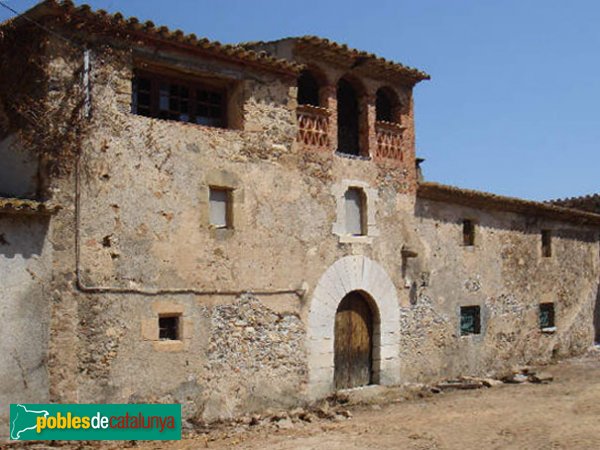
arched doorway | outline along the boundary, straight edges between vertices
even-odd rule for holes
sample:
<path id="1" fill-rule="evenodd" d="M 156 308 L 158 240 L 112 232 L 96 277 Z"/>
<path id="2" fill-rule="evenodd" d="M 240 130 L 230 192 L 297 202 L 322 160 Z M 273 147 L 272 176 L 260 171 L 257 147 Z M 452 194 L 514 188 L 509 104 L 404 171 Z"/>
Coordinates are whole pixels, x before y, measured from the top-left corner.
<path id="1" fill-rule="evenodd" d="M 373 380 L 373 339 L 374 317 L 372 309 L 362 293 L 353 290 L 343 298 L 337 309 L 335 317 L 334 342 L 334 383 L 336 389 L 346 389 L 371 384 Z"/>
<path id="2" fill-rule="evenodd" d="M 400 339 L 401 329 L 399 304 L 396 287 L 383 267 L 376 262 L 364 256 L 353 255 L 343 257 L 327 268 L 315 286 L 309 306 L 306 342 L 309 377 L 307 387 L 308 398 L 315 400 L 326 396 L 335 390 L 334 347 L 336 314 L 341 300 L 353 292 L 358 292 L 369 305 L 373 321 L 371 381 L 373 384 L 394 385 L 401 382 Z"/>

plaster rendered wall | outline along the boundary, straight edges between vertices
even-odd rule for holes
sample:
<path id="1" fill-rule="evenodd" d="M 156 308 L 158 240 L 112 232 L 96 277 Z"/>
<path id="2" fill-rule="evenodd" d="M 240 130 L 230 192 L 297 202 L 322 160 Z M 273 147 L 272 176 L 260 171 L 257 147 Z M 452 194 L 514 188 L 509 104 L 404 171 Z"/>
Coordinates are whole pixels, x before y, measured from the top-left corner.
<path id="1" fill-rule="evenodd" d="M 0 314 L 3 323 L 0 330 L 0 438 L 8 437 L 9 407 L 10 403 L 43 403 L 48 401 L 48 379 L 46 367 L 47 357 L 49 314 L 49 306 L 46 293 L 51 270 L 52 247 L 46 238 L 49 224 L 47 218 L 32 216 L 19 216 L 2 214 L 0 218 Z"/>

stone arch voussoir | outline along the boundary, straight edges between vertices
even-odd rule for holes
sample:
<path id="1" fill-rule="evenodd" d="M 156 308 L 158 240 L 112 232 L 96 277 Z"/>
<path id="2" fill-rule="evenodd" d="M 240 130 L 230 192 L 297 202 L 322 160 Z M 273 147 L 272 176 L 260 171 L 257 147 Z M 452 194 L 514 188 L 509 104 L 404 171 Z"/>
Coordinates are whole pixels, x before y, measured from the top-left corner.
<path id="1" fill-rule="evenodd" d="M 334 390 L 333 378 L 334 372 L 334 327 L 336 310 L 341 300 L 351 291 L 361 291 L 368 295 L 376 309 L 375 335 L 373 352 L 374 358 L 374 378 L 378 384 L 391 385 L 399 383 L 400 364 L 399 359 L 399 341 L 400 313 L 396 288 L 390 277 L 379 264 L 364 256 L 348 256 L 340 259 L 330 266 L 321 277 L 313 293 L 308 317 L 307 348 L 309 372 L 309 397 L 316 398 L 326 395 Z"/>

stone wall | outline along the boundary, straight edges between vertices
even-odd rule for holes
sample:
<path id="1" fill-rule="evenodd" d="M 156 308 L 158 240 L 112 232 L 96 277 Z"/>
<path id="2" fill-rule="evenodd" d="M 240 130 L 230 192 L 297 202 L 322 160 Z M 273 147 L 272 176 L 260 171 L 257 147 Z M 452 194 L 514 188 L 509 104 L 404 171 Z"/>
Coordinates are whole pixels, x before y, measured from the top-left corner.
<path id="1" fill-rule="evenodd" d="M 60 402 L 182 402 L 187 420 L 210 420 L 274 406 L 286 407 L 331 391 L 333 316 L 345 292 L 364 290 L 377 317 L 377 378 L 382 384 L 427 380 L 459 374 L 501 371 L 512 365 L 582 352 L 592 341 L 591 306 L 598 293 L 598 248 L 596 231 L 582 227 L 500 212 L 488 212 L 415 198 L 414 166 L 394 166 L 306 150 L 296 143 L 295 79 L 211 58 L 160 50 L 151 55 L 147 49 L 92 44 L 91 111 L 69 170 L 53 177 L 48 187 L 62 208 L 52 220 L 47 239 L 53 243 L 52 281 L 43 298 L 50 309 L 37 319 L 50 325 L 48 348 L 49 399 Z M 131 114 L 131 78 L 135 66 L 152 58 L 157 65 L 169 62 L 188 74 L 209 72 L 233 80 L 238 120 L 234 129 L 219 129 Z M 79 80 L 83 55 L 54 40 L 49 47 L 49 78 L 55 88 L 49 100 L 69 104 L 64 88 Z M 343 236 L 341 197 L 347 187 L 361 187 L 367 197 L 367 233 L 363 236 Z M 233 229 L 217 230 L 208 221 L 209 186 L 229 187 L 233 192 Z M 480 336 L 459 336 L 458 309 L 465 304 L 479 304 L 483 309 L 484 331 Z M 541 334 L 537 322 L 537 305 L 542 301 L 556 301 L 558 328 L 554 334 Z M 160 314 L 179 315 L 182 324 L 181 339 L 171 342 L 159 340 L 158 321 Z M 544 226 L 555 230 L 555 257 L 544 261 L 539 254 L 539 230 Z M 463 217 L 475 219 L 478 231 L 475 247 L 462 247 L 460 224 Z M 414 138 L 407 141 L 414 159 Z"/>
<path id="2" fill-rule="evenodd" d="M 276 406 L 283 408 L 291 407 L 303 400 L 299 386 L 303 385 L 307 369 L 304 354 L 305 330 L 297 314 L 274 312 L 255 296 L 245 294 L 219 305 L 191 295 L 183 296 L 164 295 L 154 298 L 138 295 L 95 295 L 79 301 L 79 337 L 81 341 L 79 401 L 115 403 L 130 402 L 177 402 L 183 405 L 184 416 L 189 420 L 213 420 Z M 182 342 L 159 341 L 156 326 L 157 314 L 180 312 L 183 321 Z"/>
<path id="3" fill-rule="evenodd" d="M 78 384 L 78 401 L 183 401 L 189 418 L 214 418 L 275 405 L 292 405 L 309 395 L 305 337 L 312 292 L 328 266 L 348 255 L 362 255 L 382 262 L 387 273 L 399 273 L 402 263 L 398 250 L 404 242 L 413 239 L 405 220 L 398 221 L 398 215 L 410 220 L 411 199 L 405 192 L 408 179 L 372 162 L 304 151 L 295 143 L 295 80 L 228 67 L 227 73 L 240 82 L 243 116 L 241 129 L 219 129 L 141 117 L 129 112 L 134 51 L 92 54 L 92 117 L 88 134 L 82 144 L 79 203 L 56 220 L 78 223 L 80 293 L 76 293 L 78 330 L 65 330 L 62 336 L 76 336 L 79 348 L 77 379 L 67 375 L 57 380 L 54 391 L 60 399 L 68 379 Z M 344 186 L 359 186 L 369 194 L 369 227 L 377 233 L 347 243 L 333 225 L 340 222 L 339 189 Z M 215 230 L 208 223 L 208 186 L 216 184 L 234 189 L 234 230 Z M 185 333 L 183 345 L 163 352 L 155 331 L 159 311 L 183 315 Z M 213 341 L 223 339 L 221 315 L 236 312 L 243 315 L 238 322 L 259 323 L 266 338 L 255 339 L 251 324 L 228 336 L 218 347 L 233 347 L 218 358 L 211 350 Z M 74 303 L 69 300 L 54 311 L 59 318 L 61 309 L 71 318 Z M 63 340 L 55 335 L 57 361 Z M 238 347 L 248 350 L 249 357 L 237 358 Z M 72 190 L 71 180 L 65 179 L 64 191 Z M 157 309 L 156 301 L 172 305 Z M 250 299 L 241 295 L 246 291 L 254 293 Z M 228 359 L 227 370 L 217 370 Z M 192 59 L 188 69 L 200 63 Z M 386 371 L 382 378 L 394 380 Z"/>
<path id="4" fill-rule="evenodd" d="M 421 380 L 467 373 L 480 374 L 501 372 L 517 364 L 546 362 L 555 357 L 565 357 L 585 351 L 593 341 L 592 309 L 598 295 L 599 254 L 596 229 L 499 211 L 487 211 L 422 199 L 418 199 L 415 210 L 416 224 L 425 251 L 413 263 L 407 279 L 414 291 L 409 308 L 403 308 L 401 326 L 406 332 L 402 333 L 401 350 L 404 363 L 402 370 L 403 378 Z M 480 304 L 483 322 L 481 335 L 459 336 L 459 307 Z M 539 303 L 554 302 L 556 314 L 556 333 L 543 333 L 539 325 Z M 462 221 L 466 218 L 474 220 L 476 229 L 475 246 L 463 246 Z M 543 257 L 541 249 L 541 229 L 552 230 L 552 257 Z"/>

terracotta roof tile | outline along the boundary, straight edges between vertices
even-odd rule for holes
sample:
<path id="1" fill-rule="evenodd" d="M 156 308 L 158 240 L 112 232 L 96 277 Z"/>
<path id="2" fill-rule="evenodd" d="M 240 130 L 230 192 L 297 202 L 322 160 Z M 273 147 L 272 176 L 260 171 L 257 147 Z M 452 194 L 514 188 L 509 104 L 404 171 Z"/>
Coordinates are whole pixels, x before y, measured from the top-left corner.
<path id="1" fill-rule="evenodd" d="M 28 199 L 24 199 L 5 197 L 0 197 L 0 213 L 21 214 L 51 214 L 60 209 L 59 206 L 51 203 L 44 202 Z"/>
<path id="2" fill-rule="evenodd" d="M 416 82 L 431 79 L 430 75 L 418 69 L 407 66 L 397 62 L 391 61 L 368 52 L 352 48 L 345 44 L 341 44 L 328 39 L 310 35 L 296 37 L 289 37 L 269 42 L 261 41 L 242 43 L 241 45 L 247 48 L 255 48 L 263 45 L 286 41 L 293 41 L 300 44 L 331 51 L 346 57 L 356 59 L 361 59 L 370 64 L 375 68 L 395 73 L 411 79 Z"/>
<path id="3" fill-rule="evenodd" d="M 572 209 L 543 202 L 539 202 L 504 196 L 474 190 L 464 189 L 432 182 L 422 182 L 418 184 L 417 197 L 433 200 L 459 204 L 476 208 L 498 210 L 531 215 L 537 215 L 553 219 L 577 223 L 579 224 L 600 225 L 600 214 Z"/>
<path id="4" fill-rule="evenodd" d="M 600 214 L 600 194 L 590 194 L 590 195 L 560 199 L 556 199 L 545 202 L 553 205 L 559 206 L 592 212 Z"/>
<path id="5" fill-rule="evenodd" d="M 76 6 L 71 0 L 58 1 L 54 0 L 45 0 L 23 14 L 35 19 L 40 19 L 47 16 L 62 16 L 67 23 L 77 20 L 84 21 L 92 21 L 95 25 L 100 25 L 112 31 L 119 31 L 148 38 L 155 39 L 195 48 L 208 53 L 242 63 L 246 63 L 290 75 L 296 74 L 301 70 L 302 66 L 293 62 L 276 58 L 264 52 L 257 52 L 238 45 L 223 44 L 217 41 L 211 41 L 205 38 L 200 39 L 194 34 L 186 34 L 180 30 L 172 31 L 164 26 L 156 27 L 152 21 L 147 21 L 142 24 L 137 17 L 126 18 L 120 13 L 110 14 L 103 10 L 93 11 L 89 5 Z M 9 21 L 18 25 L 21 16 Z"/>

